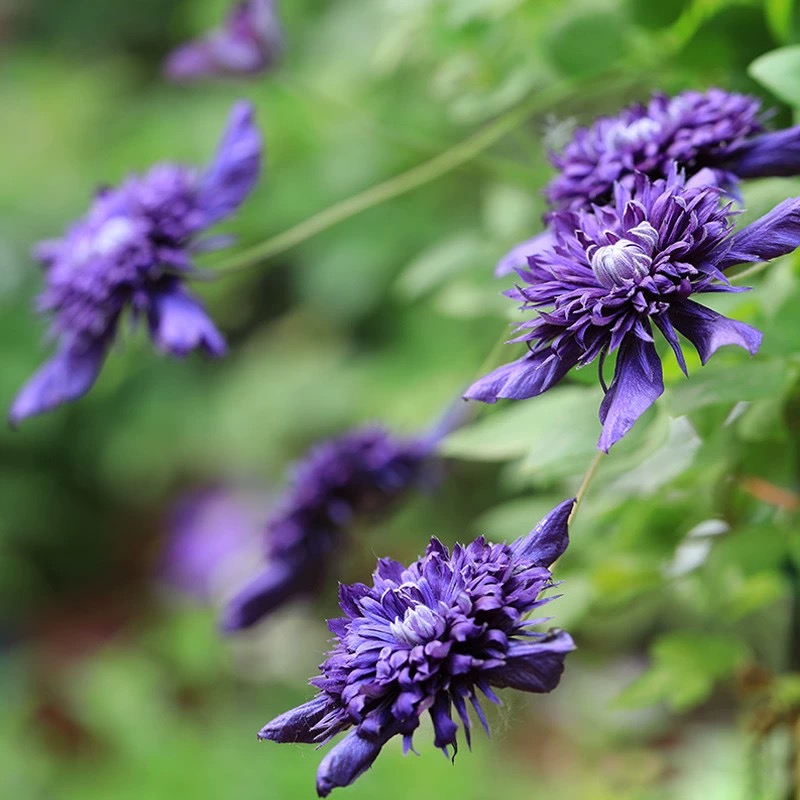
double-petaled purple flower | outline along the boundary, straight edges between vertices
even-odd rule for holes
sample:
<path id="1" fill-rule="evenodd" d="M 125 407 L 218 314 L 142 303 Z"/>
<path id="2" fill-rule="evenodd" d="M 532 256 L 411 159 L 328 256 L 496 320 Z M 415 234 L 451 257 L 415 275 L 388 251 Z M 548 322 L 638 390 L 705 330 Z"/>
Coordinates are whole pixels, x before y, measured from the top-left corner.
<path id="1" fill-rule="evenodd" d="M 261 74 L 274 66 L 279 59 L 283 49 L 283 32 L 272 0 L 245 0 L 233 6 L 221 28 L 178 48 L 165 60 L 164 71 L 169 79 L 179 82 L 192 81 L 210 77 L 218 77 Z"/>
<path id="2" fill-rule="evenodd" d="M 45 287 L 39 298 L 38 309 L 52 318 L 51 333 L 58 343 L 56 354 L 31 378 L 16 397 L 9 415 L 12 424 L 83 396 L 95 382 L 125 311 L 147 318 L 151 337 L 159 350 L 181 357 L 198 348 L 215 357 L 225 354 L 225 341 L 200 303 L 185 289 L 185 280 L 193 274 L 192 251 L 215 246 L 214 240 L 196 241 L 205 230 L 234 212 L 254 187 L 260 171 L 262 143 L 249 103 L 239 102 L 231 112 L 226 131 L 211 164 L 203 171 L 171 164 L 159 164 L 142 176 L 132 176 L 117 188 L 100 189 L 87 215 L 67 231 L 63 238 L 39 244 L 34 253 L 45 269 Z"/>
<path id="3" fill-rule="evenodd" d="M 322 587 L 331 567 L 346 544 L 346 534 L 358 516 L 380 514 L 413 485 L 420 482 L 428 466 L 434 441 L 429 437 L 402 441 L 377 426 L 353 431 L 315 447 L 295 468 L 290 488 L 284 500 L 268 522 L 265 540 L 267 562 L 264 571 L 236 594 L 227 605 L 222 623 L 224 630 L 233 631 L 252 626 L 281 605 L 296 596 L 314 594 Z"/>
<path id="4" fill-rule="evenodd" d="M 528 351 L 521 359 L 500 367 L 471 386 L 465 397 L 492 403 L 500 398 L 523 399 L 540 395 L 560 380 L 570 369 L 617 351 L 616 370 L 599 412 L 604 427 L 597 447 L 606 451 L 630 430 L 636 420 L 663 392 L 662 368 L 653 337 L 652 323 L 662 332 L 686 373 L 679 333 L 695 346 L 704 364 L 720 346 L 734 344 L 756 353 L 762 335 L 750 326 L 727 318 L 690 299 L 700 293 L 741 291 L 728 282 L 724 271 L 742 262 L 765 261 L 793 251 L 800 243 L 800 198 L 788 199 L 761 218 L 732 235 L 732 204 L 724 204 L 725 193 L 698 174 L 687 185 L 674 168 L 667 178 L 653 181 L 639 173 L 629 185 L 616 184 L 611 206 L 555 213 L 551 221 L 555 245 L 528 257 L 528 267 L 517 269 L 522 282 L 505 294 L 521 302 L 523 310 L 538 310 L 538 317 L 519 326 L 520 335 L 511 341 L 526 343 Z"/>
<path id="5" fill-rule="evenodd" d="M 487 543 L 482 537 L 465 547 L 456 544 L 452 553 L 434 537 L 422 558 L 406 567 L 391 559 L 380 560 L 371 585 L 359 584 L 340 586 L 340 604 L 345 616 L 328 622 L 336 644 L 321 667 L 321 676 L 310 681 L 320 691 L 313 700 L 276 718 L 259 732 L 259 738 L 281 742 L 325 743 L 340 732 L 352 729 L 322 760 L 317 774 L 317 792 L 324 798 L 333 788 L 349 785 L 372 765 L 383 746 L 395 735 L 403 736 L 405 753 L 412 747 L 412 737 L 426 710 L 432 719 L 436 746 L 448 754 L 448 747 L 457 748 L 457 724 L 453 719 L 453 709 L 463 726 L 465 739 L 470 744 L 469 702 L 488 733 L 479 695 L 499 703 L 493 688 L 512 688 L 528 692 L 549 692 L 559 684 L 566 654 L 575 648 L 571 637 L 560 629 L 539 633 L 531 628 L 547 619 L 526 619 L 527 614 L 550 600 L 540 594 L 553 585 L 549 567 L 568 547 L 568 519 L 574 501 L 561 503 L 528 534 L 509 545 Z"/>
<path id="6" fill-rule="evenodd" d="M 800 126 L 774 132 L 764 132 L 760 117 L 760 101 L 756 98 L 712 88 L 705 92 L 688 91 L 670 98 L 662 94 L 655 94 L 647 105 L 634 105 L 622 110 L 616 117 L 601 117 L 588 127 L 579 129 L 560 153 L 550 155 L 558 173 L 544 192 L 552 210 L 576 211 L 611 202 L 614 183 L 619 182 L 630 186 L 637 172 L 654 179 L 666 177 L 676 162 L 689 178 L 700 171 L 720 186 L 735 190 L 739 179 L 800 174 Z M 496 275 L 504 275 L 525 264 L 525 257 L 552 244 L 552 230 L 517 246 L 498 263 Z"/>

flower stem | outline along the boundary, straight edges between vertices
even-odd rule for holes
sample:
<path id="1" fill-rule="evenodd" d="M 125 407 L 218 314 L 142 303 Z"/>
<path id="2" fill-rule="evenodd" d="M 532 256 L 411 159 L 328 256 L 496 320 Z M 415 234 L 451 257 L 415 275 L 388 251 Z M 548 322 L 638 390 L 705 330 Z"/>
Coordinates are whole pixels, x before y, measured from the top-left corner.
<path id="1" fill-rule="evenodd" d="M 258 266 L 264 261 L 282 253 L 320 233 L 367 210 L 433 181 L 472 160 L 534 114 L 567 100 L 578 89 L 583 95 L 587 90 L 586 85 L 569 79 L 544 88 L 531 100 L 509 111 L 454 146 L 417 166 L 331 206 L 273 237 L 242 252 L 215 271 L 215 277 L 222 277 Z M 595 81 L 607 91 L 611 74 L 598 75 Z"/>
<path id="2" fill-rule="evenodd" d="M 765 270 L 770 264 L 770 262 L 761 262 L 753 265 L 730 277 L 730 281 L 733 283 L 757 274 Z"/>
<path id="3" fill-rule="evenodd" d="M 575 503 L 568 520 L 568 524 L 572 523 L 592 480 L 597 471 L 602 459 L 605 454 L 603 451 L 598 451 L 595 455 L 583 477 L 582 481 L 576 495 Z"/>

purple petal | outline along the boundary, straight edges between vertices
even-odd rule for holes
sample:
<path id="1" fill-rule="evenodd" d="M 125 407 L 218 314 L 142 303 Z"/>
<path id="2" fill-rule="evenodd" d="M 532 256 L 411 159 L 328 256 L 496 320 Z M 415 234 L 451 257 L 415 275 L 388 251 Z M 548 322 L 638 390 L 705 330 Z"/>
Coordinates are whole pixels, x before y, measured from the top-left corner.
<path id="1" fill-rule="evenodd" d="M 774 132 L 770 132 L 747 139 L 735 148 L 725 162 L 735 174 L 742 178 L 777 177 L 790 177 L 800 173 L 800 125 Z"/>
<path id="2" fill-rule="evenodd" d="M 745 348 L 752 356 L 758 351 L 762 338 L 762 333 L 747 324 L 730 319 L 708 308 L 690 300 L 685 300 L 679 304 L 673 304 L 668 312 L 668 316 L 674 327 L 694 345 L 700 356 L 702 363 L 705 364 L 719 347 L 726 345 L 735 345 Z"/>
<path id="3" fill-rule="evenodd" d="M 189 82 L 209 77 L 252 75 L 263 72 L 277 62 L 283 48 L 283 33 L 275 11 L 273 0 L 246 0 L 233 6 L 222 28 L 180 47 L 167 58 L 164 67 L 164 73 L 168 79 L 178 82 Z"/>
<path id="4" fill-rule="evenodd" d="M 263 143 L 259 130 L 255 124 L 253 107 L 249 102 L 239 101 L 234 106 L 229 116 L 227 127 L 214 159 L 201 178 L 197 201 L 206 217 L 206 224 L 210 225 L 228 216 L 238 208 L 255 186 L 260 173 Z"/>
<path id="5" fill-rule="evenodd" d="M 437 694 L 435 701 L 429 711 L 433 724 L 435 736 L 434 746 L 441 749 L 451 745 L 456 747 L 456 735 L 458 728 L 457 724 L 452 720 L 451 711 L 451 703 L 447 692 L 442 691 Z"/>
<path id="6" fill-rule="evenodd" d="M 220 628 L 227 633 L 238 631 L 252 626 L 297 595 L 303 593 L 310 585 L 308 573 L 304 570 L 293 569 L 289 563 L 273 560 L 263 572 L 243 587 L 228 603 L 223 611 Z"/>
<path id="7" fill-rule="evenodd" d="M 167 57 L 163 68 L 165 77 L 170 80 L 176 82 L 187 82 L 217 74 L 218 66 L 215 58 L 214 47 L 210 41 L 203 39 L 180 46 Z"/>
<path id="8" fill-rule="evenodd" d="M 190 492 L 180 498 L 171 511 L 167 525 L 169 536 L 163 555 L 160 570 L 165 580 L 180 591 L 201 601 L 212 600 L 217 579 L 226 566 L 248 555 L 261 530 L 261 517 L 266 512 L 267 502 L 261 497 L 221 487 Z"/>
<path id="9" fill-rule="evenodd" d="M 793 252 L 800 244 L 800 198 L 789 198 L 778 205 L 770 212 L 734 234 L 718 252 L 714 264 L 718 269 L 723 271 L 735 265 L 748 262 L 766 261 Z"/>
<path id="10" fill-rule="evenodd" d="M 551 633 L 546 639 L 527 643 L 513 641 L 509 648 L 507 664 L 489 673 L 490 684 L 499 688 L 511 688 L 527 692 L 544 693 L 552 691 L 559 683 L 564 667 L 564 660 L 567 654 L 576 648 L 573 641 L 567 632 L 558 630 Z"/>
<path id="11" fill-rule="evenodd" d="M 350 785 L 371 766 L 385 743 L 397 731 L 392 731 L 390 735 L 383 734 L 375 739 L 363 737 L 358 730 L 354 730 L 335 746 L 323 759 L 319 766 L 317 776 L 317 792 L 320 798 L 328 796 L 333 789 Z"/>
<path id="12" fill-rule="evenodd" d="M 614 377 L 600 407 L 600 419 L 603 424 L 603 430 L 597 445 L 599 449 L 606 452 L 630 430 L 636 421 L 655 401 L 664 391 L 661 363 L 653 343 L 644 341 L 634 336 L 628 336 L 620 347 Z"/>
<path id="13" fill-rule="evenodd" d="M 315 743 L 319 737 L 319 731 L 314 731 L 315 726 L 332 710 L 332 702 L 327 695 L 319 695 L 310 701 L 277 717 L 261 729 L 257 735 L 260 740 L 269 740 L 281 743 Z"/>
<path id="14" fill-rule="evenodd" d="M 529 534 L 514 541 L 510 546 L 514 554 L 538 566 L 548 567 L 560 557 L 566 549 L 569 543 L 568 528 L 568 521 L 574 505 L 575 499 L 569 499 L 564 501 L 547 514 L 534 528 Z"/>
<path id="15" fill-rule="evenodd" d="M 176 284 L 171 289 L 158 292 L 153 296 L 148 315 L 151 336 L 157 347 L 164 352 L 181 357 L 196 349 L 201 348 L 209 355 L 219 357 L 225 355 L 227 350 L 225 341 L 201 304 Z"/>
<path id="16" fill-rule="evenodd" d="M 579 355 L 576 351 L 568 358 L 561 358 L 552 351 L 548 350 L 536 354 L 530 353 L 518 360 L 502 366 L 475 382 L 464 394 L 465 399 L 493 403 L 502 398 L 513 399 L 525 399 L 539 395 L 553 386 L 577 363 Z"/>
<path id="17" fill-rule="evenodd" d="M 16 396 L 9 413 L 9 421 L 12 426 L 19 424 L 23 419 L 49 411 L 64 403 L 74 401 L 87 393 L 96 380 L 104 361 L 107 349 L 106 341 L 99 341 L 92 344 L 89 348 L 78 351 L 74 348 L 63 348 L 41 367 L 27 382 Z"/>
<path id="18" fill-rule="evenodd" d="M 494 273 L 496 277 L 501 277 L 511 273 L 519 267 L 526 267 L 528 257 L 552 247 L 556 241 L 552 232 L 548 229 L 534 237 L 517 245 L 502 258 L 496 266 Z"/>

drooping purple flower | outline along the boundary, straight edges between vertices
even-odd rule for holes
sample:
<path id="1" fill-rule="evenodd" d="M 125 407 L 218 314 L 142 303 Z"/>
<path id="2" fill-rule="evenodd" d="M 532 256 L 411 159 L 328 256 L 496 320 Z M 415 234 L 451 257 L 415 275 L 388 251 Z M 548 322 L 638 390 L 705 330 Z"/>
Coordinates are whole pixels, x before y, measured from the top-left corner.
<path id="1" fill-rule="evenodd" d="M 643 173 L 652 179 L 666 177 L 675 161 L 689 178 L 704 169 L 708 178 L 724 188 L 735 191 L 739 179 L 774 176 L 788 176 L 800 173 L 800 126 L 775 132 L 764 132 L 760 115 L 760 102 L 757 98 L 713 88 L 705 92 L 687 91 L 672 97 L 657 93 L 644 105 L 638 104 L 625 108 L 616 117 L 601 117 L 588 127 L 578 129 L 560 153 L 550 155 L 558 173 L 545 190 L 551 210 L 580 210 L 612 201 L 612 189 L 616 181 L 631 186 L 635 173 Z M 548 243 L 534 239 L 517 246 L 498 263 L 495 273 L 500 276 L 511 272 Z"/>
<path id="2" fill-rule="evenodd" d="M 185 288 L 185 281 L 194 271 L 192 252 L 204 244 L 197 239 L 205 230 L 234 212 L 254 187 L 260 170 L 262 144 L 250 104 L 242 101 L 233 107 L 223 138 L 210 165 L 202 171 L 172 164 L 159 164 L 142 176 L 131 176 L 118 187 L 99 190 L 86 216 L 68 230 L 63 238 L 38 244 L 34 253 L 45 269 L 45 287 L 38 301 L 38 310 L 52 318 L 51 335 L 58 341 L 55 355 L 30 379 L 15 398 L 9 417 L 12 424 L 81 397 L 90 389 L 98 375 L 126 309 L 136 318 L 146 316 L 151 338 L 160 351 L 181 357 L 198 348 L 214 357 L 225 354 L 225 341 L 199 301 Z"/>
<path id="3" fill-rule="evenodd" d="M 547 619 L 526 619 L 526 615 L 551 600 L 540 595 L 552 585 L 550 566 L 565 550 L 568 543 L 567 523 L 574 501 L 568 500 L 558 506 L 528 534 L 509 545 L 487 543 L 482 537 L 465 547 L 457 544 L 451 552 L 434 537 L 423 556 L 407 568 L 392 559 L 380 559 L 372 584 L 341 585 L 340 602 L 344 617 L 328 621 L 336 643 L 321 668 L 321 675 L 310 682 L 319 690 L 313 700 L 274 719 L 257 734 L 262 740 L 324 744 L 341 731 L 351 730 L 322 760 L 317 775 L 317 793 L 324 798 L 334 788 L 349 785 L 370 767 L 384 745 L 395 735 L 403 736 L 405 753 L 425 711 L 433 722 L 435 747 L 456 750 L 458 725 L 452 718 L 455 710 L 468 745 L 472 742 L 468 702 L 488 734 L 488 725 L 479 700 L 481 695 L 497 703 L 494 687 L 541 693 L 551 691 L 559 684 L 566 654 L 575 648 L 571 636 L 560 630 L 537 632 L 531 627 Z"/>
<path id="4" fill-rule="evenodd" d="M 160 572 L 165 581 L 183 593 L 202 601 L 209 601 L 224 588 L 220 583 L 230 577 L 256 552 L 262 528 L 262 520 L 268 505 L 266 498 L 256 493 L 219 487 L 190 492 L 181 497 L 172 509 L 168 522 L 168 537 L 162 558 Z"/>
<path id="5" fill-rule="evenodd" d="M 224 630 L 233 631 L 250 627 L 295 596 L 313 594 L 322 587 L 331 567 L 346 544 L 346 534 L 357 517 L 383 513 L 405 491 L 421 481 L 430 463 L 433 443 L 430 437 L 404 440 L 394 437 L 378 426 L 353 431 L 317 446 L 295 468 L 287 495 L 267 523 L 265 542 L 266 567 L 259 575 L 232 598 L 224 613 L 222 624 Z"/>
<path id="6" fill-rule="evenodd" d="M 559 381 L 574 366 L 592 362 L 617 350 L 615 375 L 599 410 L 603 429 L 597 446 L 605 452 L 630 430 L 637 418 L 663 393 L 662 368 L 654 343 L 652 323 L 660 330 L 673 349 L 683 372 L 687 372 L 678 333 L 694 345 L 703 363 L 722 345 L 734 344 L 756 353 L 762 335 L 750 326 L 724 317 L 690 298 L 697 293 L 741 291 L 727 280 L 724 271 L 742 262 L 765 261 L 790 252 L 800 244 L 800 198 L 787 199 L 768 214 L 732 235 L 732 204 L 723 202 L 726 194 L 700 174 L 687 183 L 674 167 L 667 178 L 654 181 L 638 173 L 630 185 L 616 184 L 612 205 L 585 210 L 556 212 L 552 218 L 555 246 L 528 257 L 528 267 L 518 269 L 520 284 L 505 294 L 521 302 L 522 309 L 539 311 L 537 317 L 520 325 L 514 342 L 525 342 L 529 351 L 520 359 L 497 369 L 473 384 L 464 396 L 492 404 L 500 398 L 523 399 L 540 395 Z"/>
<path id="7" fill-rule="evenodd" d="M 283 33 L 276 11 L 273 0 L 246 0 L 235 4 L 231 9 L 222 27 L 196 40 L 179 47 L 166 60 L 164 70 L 167 77 L 175 82 L 186 82 L 212 77 L 255 75 L 265 72 L 276 64 L 283 50 Z"/>

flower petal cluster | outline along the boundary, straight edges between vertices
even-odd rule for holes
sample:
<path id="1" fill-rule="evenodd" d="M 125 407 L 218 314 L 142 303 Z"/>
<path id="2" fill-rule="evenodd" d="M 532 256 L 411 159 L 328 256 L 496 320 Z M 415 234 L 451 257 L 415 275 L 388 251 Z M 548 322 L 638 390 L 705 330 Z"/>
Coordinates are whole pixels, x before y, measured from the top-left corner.
<path id="1" fill-rule="evenodd" d="M 45 286 L 38 302 L 38 310 L 52 318 L 51 333 L 58 343 L 56 354 L 30 379 L 17 396 L 9 413 L 12 424 L 83 396 L 95 382 L 126 309 L 136 318 L 146 316 L 151 337 L 159 350 L 180 357 L 198 348 L 215 357 L 225 354 L 225 341 L 199 302 L 185 289 L 185 279 L 193 273 L 192 255 L 201 233 L 235 211 L 254 187 L 260 171 L 262 144 L 250 103 L 240 102 L 233 107 L 226 130 L 213 162 L 203 171 L 172 164 L 159 164 L 142 176 L 131 176 L 118 187 L 99 190 L 86 216 L 69 229 L 61 239 L 40 243 L 34 251 L 45 270 Z"/>
<path id="2" fill-rule="evenodd" d="M 615 117 L 600 117 L 590 126 L 578 129 L 560 153 L 551 154 L 551 161 L 559 172 L 544 191 L 551 209 L 576 211 L 611 202 L 615 182 L 631 185 L 636 173 L 643 173 L 652 179 L 665 178 L 676 163 L 689 178 L 702 171 L 710 181 L 735 192 L 739 179 L 773 176 L 788 176 L 800 173 L 800 126 L 774 132 L 764 132 L 760 112 L 760 101 L 754 97 L 712 88 L 704 92 L 688 91 L 672 97 L 656 93 L 646 105 L 636 104 L 624 109 Z M 518 245 L 497 264 L 496 275 L 502 276 L 525 264 L 525 257 L 533 254 L 548 242 L 538 237 Z"/>
<path id="3" fill-rule="evenodd" d="M 176 82 L 188 82 L 211 77 L 222 77 L 260 74 L 272 68 L 278 62 L 283 50 L 283 32 L 278 18 L 273 0 L 245 0 L 233 6 L 221 28 L 178 48 L 165 60 L 164 71 L 167 77 Z"/>
<path id="4" fill-rule="evenodd" d="M 434 537 L 422 558 L 407 567 L 390 559 L 380 560 L 371 585 L 357 584 L 340 587 L 340 604 L 345 616 L 328 622 L 336 644 L 321 667 L 321 675 L 310 682 L 320 691 L 313 700 L 276 718 L 259 732 L 259 738 L 281 742 L 325 743 L 340 732 L 351 730 L 324 758 L 317 773 L 317 792 L 326 797 L 333 788 L 348 785 L 371 766 L 383 746 L 395 735 L 403 736 L 406 753 L 423 714 L 427 711 L 433 723 L 436 747 L 457 749 L 458 718 L 469 745 L 471 724 L 466 705 L 470 704 L 487 732 L 488 727 L 479 697 L 499 702 L 492 688 L 512 688 L 528 692 L 549 692 L 559 684 L 566 654 L 575 648 L 571 637 L 561 630 L 538 633 L 531 627 L 546 620 L 528 620 L 525 615 L 549 601 L 540 594 L 552 585 L 549 567 L 568 545 L 567 523 L 574 501 L 568 500 L 558 506 L 527 535 L 509 544 L 489 544 L 481 537 L 467 546 L 456 545 L 451 552 Z"/>
<path id="5" fill-rule="evenodd" d="M 756 353 L 762 335 L 750 326 L 725 317 L 691 299 L 696 293 L 741 291 L 727 280 L 724 271 L 742 262 L 765 261 L 794 250 L 800 243 L 800 198 L 787 199 L 767 215 L 732 234 L 732 206 L 724 192 L 699 173 L 687 183 L 675 168 L 665 179 L 652 180 L 638 173 L 630 184 L 616 184 L 612 205 L 555 213 L 551 221 L 555 244 L 528 257 L 528 266 L 517 270 L 522 281 L 506 294 L 521 303 L 522 310 L 538 311 L 537 317 L 520 325 L 515 342 L 525 342 L 529 350 L 521 359 L 498 368 L 472 385 L 464 397 L 492 403 L 500 398 L 525 399 L 546 392 L 573 367 L 617 351 L 616 373 L 599 410 L 603 428 L 598 447 L 606 451 L 629 431 L 638 417 L 663 393 L 662 369 L 652 333 L 655 324 L 672 348 L 684 373 L 686 369 L 678 333 L 694 345 L 704 364 L 720 346 L 734 344 Z"/>
<path id="6" fill-rule="evenodd" d="M 229 632 L 252 626 L 285 602 L 298 595 L 315 593 L 320 589 L 344 544 L 348 530 L 359 516 L 381 514 L 412 485 L 420 482 L 429 463 L 432 447 L 430 438 L 401 440 L 378 426 L 355 430 L 317 446 L 296 466 L 288 492 L 266 525 L 266 568 L 231 599 L 225 611 L 222 626 Z"/>

